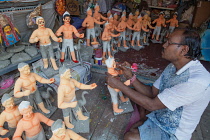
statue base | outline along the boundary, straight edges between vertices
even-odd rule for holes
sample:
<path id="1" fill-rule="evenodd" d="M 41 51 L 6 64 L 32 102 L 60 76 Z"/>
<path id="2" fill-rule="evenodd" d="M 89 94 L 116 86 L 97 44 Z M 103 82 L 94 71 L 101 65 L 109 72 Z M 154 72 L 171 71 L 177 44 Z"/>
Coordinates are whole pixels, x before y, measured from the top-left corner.
<path id="1" fill-rule="evenodd" d="M 134 111 L 133 107 L 129 99 L 127 102 L 123 102 L 119 101 L 119 109 L 124 109 L 124 111 L 120 113 L 117 113 L 113 111 L 114 113 L 114 115 L 118 115 L 127 113 L 132 112 Z"/>

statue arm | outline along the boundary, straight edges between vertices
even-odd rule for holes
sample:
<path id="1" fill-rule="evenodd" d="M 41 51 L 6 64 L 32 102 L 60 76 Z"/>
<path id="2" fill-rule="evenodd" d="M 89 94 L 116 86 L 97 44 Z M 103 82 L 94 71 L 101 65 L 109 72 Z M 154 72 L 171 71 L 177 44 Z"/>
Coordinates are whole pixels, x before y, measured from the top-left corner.
<path id="1" fill-rule="evenodd" d="M 18 123 L 16 130 L 13 136 L 13 140 L 22 140 L 21 136 L 23 132 L 24 131 L 22 127 L 23 127 L 23 125 L 21 119 Z"/>
<path id="2" fill-rule="evenodd" d="M 75 35 L 79 38 L 83 38 L 84 36 L 84 34 L 80 34 L 76 28 L 72 25 L 73 31 Z"/>
<path id="3" fill-rule="evenodd" d="M 150 29 L 155 29 L 155 27 L 152 27 L 150 23 L 148 21 L 147 25 L 148 25 Z"/>
<path id="4" fill-rule="evenodd" d="M 15 82 L 15 86 L 14 86 L 14 97 L 16 97 L 16 98 L 20 98 L 20 97 L 26 96 L 24 94 L 25 91 L 24 92 L 21 92 L 22 83 L 19 78 L 19 79 Z M 26 91 L 28 91 L 26 90 Z"/>
<path id="5" fill-rule="evenodd" d="M 166 21 L 166 23 L 167 23 L 171 22 L 171 18 L 170 20 Z"/>
<path id="6" fill-rule="evenodd" d="M 42 77 L 35 73 L 31 73 L 31 75 L 33 75 L 35 77 L 36 81 L 37 81 L 44 84 L 47 83 L 51 83 L 50 79 L 46 79 Z"/>
<path id="7" fill-rule="evenodd" d="M 63 31 L 63 24 L 56 32 L 56 36 L 61 36 L 63 34 L 61 34 Z"/>
<path id="8" fill-rule="evenodd" d="M 146 29 L 143 25 L 141 25 L 141 29 L 146 32 L 150 31 L 148 30 L 150 29 Z"/>
<path id="9" fill-rule="evenodd" d="M 76 87 L 78 87 L 80 89 L 92 89 L 97 87 L 98 86 L 94 83 L 90 85 L 86 85 L 79 82 L 74 79 L 72 79 L 72 81 Z"/>
<path id="10" fill-rule="evenodd" d="M 39 38 L 37 36 L 37 30 L 35 30 L 32 34 L 29 40 L 30 43 L 35 43 L 39 41 Z"/>
<path id="11" fill-rule="evenodd" d="M 36 113 L 36 115 L 39 119 L 41 123 L 42 122 L 49 126 L 53 126 L 51 125 L 55 122 L 54 121 L 46 117 L 42 114 L 40 113 Z"/>
<path id="12" fill-rule="evenodd" d="M 176 20 L 176 27 L 180 26 L 178 24 L 178 20 Z"/>
<path id="13" fill-rule="evenodd" d="M 86 24 L 87 24 L 87 20 L 86 17 L 82 24 L 82 27 L 87 27 Z"/>
<path id="14" fill-rule="evenodd" d="M 49 33 L 52 39 L 57 42 L 63 42 L 59 40 L 62 38 L 57 38 L 51 29 L 48 28 Z"/>
<path id="15" fill-rule="evenodd" d="M 94 17 L 94 22 L 98 24 L 104 24 L 105 22 L 104 20 L 103 22 L 97 21 Z"/>
<path id="16" fill-rule="evenodd" d="M 135 30 L 133 28 L 126 23 L 126 27 L 130 29 L 131 30 Z"/>
<path id="17" fill-rule="evenodd" d="M 102 15 L 101 14 L 101 18 L 106 21 L 109 19 L 107 18 Z"/>
<path id="18" fill-rule="evenodd" d="M 157 19 L 156 19 L 151 23 L 153 24 L 157 22 Z"/>
<path id="19" fill-rule="evenodd" d="M 111 33 L 112 38 L 113 37 L 117 37 L 120 36 L 120 33 L 116 34 Z"/>
<path id="20" fill-rule="evenodd" d="M 5 135 L 8 131 L 8 130 L 3 128 L 3 126 L 5 122 L 6 118 L 4 117 L 6 117 L 4 113 L 2 112 L 0 116 L 0 135 Z"/>

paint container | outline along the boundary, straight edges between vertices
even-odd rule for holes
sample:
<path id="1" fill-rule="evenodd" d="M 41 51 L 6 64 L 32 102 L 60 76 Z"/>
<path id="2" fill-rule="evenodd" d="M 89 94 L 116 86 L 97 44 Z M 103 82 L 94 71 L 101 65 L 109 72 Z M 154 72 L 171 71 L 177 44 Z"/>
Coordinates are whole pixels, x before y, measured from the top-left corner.
<path id="1" fill-rule="evenodd" d="M 95 64 L 102 65 L 102 58 L 96 58 L 95 56 Z"/>
<path id="2" fill-rule="evenodd" d="M 95 57 L 97 58 L 101 58 L 102 56 L 102 49 L 100 48 L 96 49 L 95 50 Z"/>

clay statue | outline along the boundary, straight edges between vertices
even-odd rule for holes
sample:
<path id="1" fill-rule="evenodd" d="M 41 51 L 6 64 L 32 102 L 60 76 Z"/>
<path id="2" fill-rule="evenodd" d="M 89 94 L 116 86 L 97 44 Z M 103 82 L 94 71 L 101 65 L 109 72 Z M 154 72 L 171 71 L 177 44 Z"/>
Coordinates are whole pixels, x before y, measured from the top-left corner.
<path id="1" fill-rule="evenodd" d="M 104 24 L 105 22 L 106 21 L 101 22 L 97 21 L 93 16 L 92 18 L 92 11 L 89 7 L 87 10 L 87 16 L 83 22 L 82 25 L 83 27 L 87 27 L 86 32 L 87 36 L 86 34 L 87 40 L 87 46 L 90 46 L 90 40 L 91 39 L 90 36 L 92 36 L 94 41 L 91 43 L 92 44 L 94 45 L 99 43 L 96 41 L 96 39 L 94 27 L 94 23 L 99 24 Z"/>
<path id="2" fill-rule="evenodd" d="M 134 14 L 130 13 L 127 21 L 126 21 L 128 25 L 128 26 L 133 27 L 133 26 L 135 23 L 133 20 L 133 15 Z M 127 28 L 126 32 L 126 36 L 128 36 L 128 39 L 126 39 L 130 41 L 131 40 L 132 30 L 128 28 Z"/>
<path id="3" fill-rule="evenodd" d="M 116 12 L 114 15 L 114 19 L 113 24 L 117 27 L 119 23 L 118 18 L 118 16 Z"/>
<path id="4" fill-rule="evenodd" d="M 137 19 L 140 13 L 138 8 L 135 12 L 134 16 L 133 17 L 134 22 L 136 23 L 137 21 Z"/>
<path id="5" fill-rule="evenodd" d="M 102 35 L 103 45 L 103 53 L 102 57 L 104 61 L 105 60 L 105 56 L 107 51 L 108 51 L 108 56 L 111 57 L 112 57 L 110 49 L 111 48 L 110 43 L 111 37 L 116 37 L 120 36 L 120 33 L 119 33 L 116 35 L 111 32 L 112 28 L 112 25 L 111 24 L 107 22 L 105 25 L 105 27 L 104 31 Z M 109 17 L 112 18 L 112 16 Z"/>
<path id="6" fill-rule="evenodd" d="M 156 34 L 156 40 L 159 41 L 159 37 L 161 30 L 161 26 L 162 26 L 166 27 L 165 22 L 164 13 L 162 12 L 159 13 L 159 18 L 156 19 L 151 23 L 154 24 L 156 23 L 156 26 L 154 30 L 152 36 L 152 38 L 153 40 Z"/>
<path id="7" fill-rule="evenodd" d="M 97 87 L 98 86 L 94 83 L 90 85 L 86 85 L 78 82 L 74 79 L 72 78 L 71 77 L 70 69 L 64 68 L 66 67 L 61 67 L 59 70 L 60 80 L 60 84 L 58 88 L 58 108 L 62 109 L 65 125 L 69 128 L 74 128 L 74 125 L 70 123 L 72 119 L 70 116 L 71 111 L 76 112 L 75 115 L 76 118 L 80 120 L 87 120 L 88 118 L 88 117 L 83 115 L 82 111 L 77 102 L 76 96 L 75 93 L 75 89 L 76 87 L 80 89 L 93 89 Z"/>
<path id="8" fill-rule="evenodd" d="M 30 101 L 31 105 L 37 104 L 38 106 L 44 113 L 49 114 L 50 112 L 50 111 L 46 109 L 43 102 L 38 89 L 37 90 L 36 81 L 37 81 L 44 84 L 45 83 L 52 83 L 56 80 L 54 78 L 48 79 L 46 79 L 42 77 L 37 74 L 33 73 L 30 72 L 30 68 L 28 64 L 24 63 L 19 63 L 18 65 L 18 69 L 20 73 L 20 77 L 16 80 L 14 88 L 14 97 L 19 98 L 24 97 L 24 100 L 26 100 Z M 35 99 L 35 103 L 34 101 Z"/>
<path id="9" fill-rule="evenodd" d="M 107 87 L 108 87 L 109 92 L 110 92 L 113 105 L 113 111 L 116 113 L 121 113 L 125 110 L 121 109 L 119 109 L 118 106 L 118 92 L 120 96 L 120 100 L 123 102 L 127 102 L 129 99 L 124 97 L 122 93 L 119 89 L 114 89 L 108 85 Z M 117 76 L 121 73 L 119 71 L 115 70 L 116 66 L 116 63 L 114 58 L 113 57 L 111 58 L 109 57 L 106 61 L 105 59 L 106 66 L 107 64 L 108 73 L 112 75 L 113 76 Z M 128 80 L 123 84 L 130 85 L 130 80 Z"/>
<path id="10" fill-rule="evenodd" d="M 56 120 L 52 125 L 51 128 L 53 134 L 51 138 L 49 139 L 52 140 L 87 140 L 73 131 L 69 129 L 67 129 L 66 130 L 65 125 L 61 119 Z"/>
<path id="11" fill-rule="evenodd" d="M 150 22 L 150 18 L 148 14 L 146 14 L 143 16 L 142 25 L 146 30 L 149 26 L 150 29 L 155 29 L 155 27 L 152 27 Z M 146 44 L 148 42 L 149 32 L 147 32 L 143 31 L 143 43 Z"/>
<path id="12" fill-rule="evenodd" d="M 22 117 L 22 116 L 19 111 L 17 107 L 18 106 L 15 106 L 14 102 L 13 97 L 8 94 L 4 94 L 1 100 L 2 106 L 6 107 L 5 108 L 5 110 L 1 113 L 0 118 L 0 135 L 4 136 L 8 131 L 12 137 L 13 136 L 15 132 L 17 125 L 17 124 Z M 3 128 L 3 126 L 6 121 L 8 124 L 8 126 L 9 130 Z"/>
<path id="13" fill-rule="evenodd" d="M 49 119 L 40 113 L 33 113 L 32 107 L 28 101 L 22 101 L 19 106 L 18 108 L 21 115 L 22 113 L 23 117 L 18 123 L 17 128 L 13 137 L 13 140 L 22 140 L 21 135 L 25 130 L 26 140 L 46 140 L 45 133 L 40 123 L 42 122 L 49 126 L 51 126 L 54 122 L 54 121 Z"/>
<path id="14" fill-rule="evenodd" d="M 71 18 L 69 13 L 67 12 L 66 11 L 63 15 L 63 17 L 64 25 L 63 25 L 57 30 L 56 34 L 57 36 L 61 36 L 62 34 L 60 33 L 63 33 L 63 39 L 61 55 L 60 61 L 63 62 L 64 62 L 65 53 L 69 47 L 70 51 L 70 54 L 74 63 L 78 63 L 80 61 L 77 61 L 74 50 L 73 42 L 73 38 L 72 34 L 74 33 L 77 37 L 82 38 L 84 37 L 84 34 L 79 34 L 76 28 L 72 25 L 70 23 Z"/>
<path id="15" fill-rule="evenodd" d="M 48 68 L 48 61 L 47 56 L 49 56 L 54 70 L 58 70 L 58 68 L 55 61 L 54 54 L 51 42 L 50 37 L 55 41 L 58 42 L 62 42 L 62 38 L 57 38 L 53 32 L 50 28 L 46 28 L 45 25 L 45 21 L 43 17 L 37 17 L 36 20 L 36 24 L 38 25 L 38 29 L 34 30 L 29 40 L 30 43 L 35 43 L 39 41 L 40 46 L 40 50 L 42 57 L 45 69 Z"/>
<path id="16" fill-rule="evenodd" d="M 169 29 L 169 33 L 165 36 L 167 37 L 174 31 L 175 27 L 178 27 L 178 22 L 177 17 L 178 13 L 176 11 L 173 15 L 173 18 L 169 19 L 171 20 L 166 21 L 166 23 L 170 23 Z"/>

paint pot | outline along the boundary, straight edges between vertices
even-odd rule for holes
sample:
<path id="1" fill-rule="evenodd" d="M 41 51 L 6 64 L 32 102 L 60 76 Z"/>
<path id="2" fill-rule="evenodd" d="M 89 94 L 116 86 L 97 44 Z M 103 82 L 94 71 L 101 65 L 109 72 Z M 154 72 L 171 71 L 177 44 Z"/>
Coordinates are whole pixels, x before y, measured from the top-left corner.
<path id="1" fill-rule="evenodd" d="M 102 58 L 96 58 L 95 56 L 95 64 L 102 65 Z"/>
<path id="2" fill-rule="evenodd" d="M 96 49 L 95 50 L 95 57 L 97 58 L 101 58 L 102 56 L 102 49 L 100 48 Z"/>

